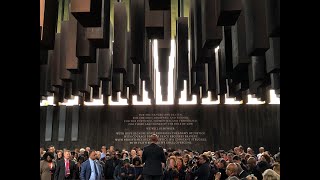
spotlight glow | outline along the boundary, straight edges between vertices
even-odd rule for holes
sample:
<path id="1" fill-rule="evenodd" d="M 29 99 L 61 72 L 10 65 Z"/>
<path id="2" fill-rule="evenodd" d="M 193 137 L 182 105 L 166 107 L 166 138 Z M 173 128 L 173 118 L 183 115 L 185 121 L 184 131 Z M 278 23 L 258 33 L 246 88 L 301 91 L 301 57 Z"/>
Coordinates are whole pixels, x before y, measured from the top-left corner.
<path id="1" fill-rule="evenodd" d="M 225 103 L 223 104 L 241 104 L 244 102 L 242 101 L 236 101 L 235 98 L 227 98 L 227 96 L 225 93 Z"/>
<path id="2" fill-rule="evenodd" d="M 280 104 L 280 98 L 276 96 L 278 95 L 275 94 L 275 90 L 272 90 L 271 88 L 270 93 L 270 103 L 268 104 Z"/>
<path id="3" fill-rule="evenodd" d="M 220 95 L 217 96 L 218 99 L 215 101 L 211 101 L 211 97 L 212 95 L 211 91 L 208 91 L 208 97 L 206 98 L 202 98 L 202 103 L 201 104 L 207 105 L 216 104 L 220 104 Z"/>
<path id="4" fill-rule="evenodd" d="M 103 100 L 103 95 L 101 95 L 101 99 L 93 99 L 93 101 L 92 102 L 88 102 L 84 101 L 84 105 L 87 106 L 103 106 L 104 105 Z"/>
<path id="5" fill-rule="evenodd" d="M 171 40 L 171 49 L 169 58 L 168 87 L 168 101 L 162 101 L 161 89 L 160 82 L 160 74 L 158 64 L 158 42 L 156 39 L 152 41 L 153 45 L 154 70 L 155 78 L 153 82 L 155 86 L 154 92 L 155 94 L 155 101 L 156 105 L 170 105 L 174 104 L 174 81 L 173 77 L 175 68 L 176 54 L 176 49 L 175 40 Z M 182 104 L 186 105 L 191 104 L 197 104 L 197 96 L 192 94 L 192 100 L 187 102 L 187 82 L 188 81 L 184 80 L 184 86 L 181 92 L 181 96 L 178 101 L 178 104 Z M 137 101 L 137 96 L 135 95 L 132 96 L 132 105 L 151 105 L 151 101 L 148 97 L 148 91 L 145 90 L 145 81 L 142 82 L 143 88 L 143 96 L 142 101 Z M 128 99 L 121 99 L 121 93 L 118 91 L 117 96 L 120 102 L 115 102 L 111 100 L 111 96 L 108 96 L 109 101 L 109 105 L 128 105 Z M 220 104 L 220 95 L 218 95 L 218 100 L 214 101 L 211 101 L 211 91 L 208 91 L 208 98 L 202 98 L 202 102 L 201 104 L 205 105 L 216 104 Z M 79 105 L 79 97 L 75 95 L 73 99 L 69 99 L 64 103 L 59 103 L 59 105 L 72 106 Z M 101 95 L 101 99 L 93 99 L 93 102 L 84 102 L 84 105 L 89 106 L 103 106 L 103 95 Z M 54 96 L 48 96 L 46 100 L 40 100 L 40 106 L 48 106 L 50 105 L 55 106 L 54 101 Z M 270 104 L 280 104 L 280 98 L 275 94 L 275 90 L 270 90 Z M 261 101 L 249 94 L 248 97 L 248 102 L 245 104 L 266 104 L 266 101 Z M 225 93 L 225 104 L 243 104 L 243 101 L 236 101 L 235 98 L 227 98 Z M 188 40 L 188 62 L 190 67 L 190 40 Z M 216 54 L 219 49 L 219 45 L 214 50 Z"/>
<path id="6" fill-rule="evenodd" d="M 173 95 L 173 70 L 174 66 L 175 50 L 175 40 L 171 40 L 171 49 L 169 59 L 169 63 L 168 82 L 168 101 L 162 101 L 161 89 L 160 82 L 160 74 L 158 66 L 158 42 L 159 41 L 155 40 L 153 42 L 153 47 L 154 55 L 153 53 L 154 59 L 154 64 L 156 72 L 155 77 L 156 75 L 156 90 L 157 88 L 156 95 L 156 104 L 163 105 L 169 105 L 174 104 Z"/>
<path id="7" fill-rule="evenodd" d="M 251 94 L 248 94 L 248 102 L 245 104 L 265 104 L 265 101 L 261 101 L 256 98 L 253 98 Z"/>
<path id="8" fill-rule="evenodd" d="M 41 100 L 40 105 L 41 106 L 47 106 L 51 105 L 54 106 L 54 96 L 49 96 L 48 95 L 47 100 Z"/>
<path id="9" fill-rule="evenodd" d="M 79 105 L 79 97 L 78 96 L 74 96 L 74 98 L 72 99 L 68 99 L 66 103 L 59 103 L 59 105 L 71 106 L 78 105 Z"/>
<path id="10" fill-rule="evenodd" d="M 116 102 L 112 101 L 112 100 L 111 96 L 108 97 L 109 103 L 109 105 L 128 105 L 127 99 L 122 99 L 121 96 L 121 92 L 117 92 L 117 96 L 119 100 L 120 101 Z"/>

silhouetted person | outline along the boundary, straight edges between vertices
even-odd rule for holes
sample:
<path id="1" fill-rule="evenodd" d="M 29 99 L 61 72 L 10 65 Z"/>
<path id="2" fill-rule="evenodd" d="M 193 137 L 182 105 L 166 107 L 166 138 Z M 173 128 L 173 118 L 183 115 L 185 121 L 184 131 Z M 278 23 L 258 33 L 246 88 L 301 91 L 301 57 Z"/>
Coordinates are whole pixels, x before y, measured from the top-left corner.
<path id="1" fill-rule="evenodd" d="M 156 134 L 152 134 L 150 138 L 151 142 L 151 144 L 145 147 L 144 146 L 142 157 L 142 163 L 145 163 L 144 166 L 142 174 L 144 175 L 144 179 L 147 180 L 160 180 L 162 175 L 163 175 L 162 163 L 166 163 L 166 161 L 164 153 L 163 148 L 159 146 L 156 144 L 158 141 L 158 137 Z"/>

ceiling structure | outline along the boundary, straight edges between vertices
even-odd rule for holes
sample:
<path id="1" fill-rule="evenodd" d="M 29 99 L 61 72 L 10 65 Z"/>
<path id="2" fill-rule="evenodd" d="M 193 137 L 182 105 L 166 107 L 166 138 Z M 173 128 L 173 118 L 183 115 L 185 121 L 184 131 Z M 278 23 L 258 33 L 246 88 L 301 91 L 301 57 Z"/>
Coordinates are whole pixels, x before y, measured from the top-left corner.
<path id="1" fill-rule="evenodd" d="M 191 101 L 194 94 L 197 98 L 197 103 L 201 103 L 203 99 L 208 97 L 212 100 L 216 100 L 220 97 L 221 104 L 230 97 L 247 103 L 249 94 L 263 101 L 270 101 L 269 90 L 273 89 L 280 98 L 280 0 L 147 0 L 40 0 L 40 100 L 45 99 L 53 95 L 55 104 L 65 102 L 75 96 L 79 97 L 80 105 L 102 97 L 105 104 L 122 99 L 127 99 L 130 105 L 133 101 L 133 96 L 137 96 L 137 101 L 142 101 L 144 92 L 147 91 L 152 105 L 156 103 L 157 95 L 157 83 L 161 84 L 161 99 L 166 102 L 170 93 L 168 87 L 172 81 L 172 87 L 174 103 L 177 104 L 183 90 L 185 90 L 187 100 Z M 173 48 L 175 52 L 172 57 Z"/>

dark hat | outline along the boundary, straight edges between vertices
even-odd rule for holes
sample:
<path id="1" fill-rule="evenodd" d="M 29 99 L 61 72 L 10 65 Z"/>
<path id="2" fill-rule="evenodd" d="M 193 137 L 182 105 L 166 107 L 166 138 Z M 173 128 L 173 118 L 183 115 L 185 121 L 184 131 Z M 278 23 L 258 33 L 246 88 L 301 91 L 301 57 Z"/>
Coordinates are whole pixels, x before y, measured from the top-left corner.
<path id="1" fill-rule="evenodd" d="M 54 156 L 53 153 L 49 152 L 47 152 L 43 155 L 43 159 L 47 159 L 47 156 L 50 156 L 52 160 L 53 158 L 54 160 Z"/>

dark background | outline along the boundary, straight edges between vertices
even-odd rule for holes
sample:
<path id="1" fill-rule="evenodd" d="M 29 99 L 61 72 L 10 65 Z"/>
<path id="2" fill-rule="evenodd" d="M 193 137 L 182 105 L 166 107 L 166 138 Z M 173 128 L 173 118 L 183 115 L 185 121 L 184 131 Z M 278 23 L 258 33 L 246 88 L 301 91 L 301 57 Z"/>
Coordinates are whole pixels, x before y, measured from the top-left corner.
<path id="1" fill-rule="evenodd" d="M 80 106 L 79 112 L 78 141 L 71 141 L 72 113 L 72 106 L 67 106 L 66 113 L 65 136 L 64 141 L 58 141 L 59 115 L 59 106 L 54 107 L 53 112 L 52 141 L 45 141 L 46 117 L 47 107 L 40 107 L 40 147 L 46 147 L 52 144 L 58 149 L 66 148 L 71 149 L 89 146 L 93 149 L 100 149 L 102 145 L 115 145 L 115 147 L 120 149 L 124 148 L 129 149 L 135 146 L 143 147 L 145 145 L 131 145 L 127 142 L 115 142 L 115 131 L 145 131 L 145 126 L 135 127 L 125 125 L 128 123 L 123 123 L 123 119 L 132 119 L 132 116 L 136 116 L 140 113 L 180 113 L 184 116 L 188 116 L 191 119 L 197 119 L 199 124 L 195 124 L 191 131 L 206 131 L 207 142 L 197 142 L 191 145 L 161 145 L 166 148 L 170 147 L 183 149 L 187 148 L 198 151 L 207 150 L 216 150 L 221 149 L 228 150 L 236 146 L 241 145 L 245 148 L 250 147 L 257 153 L 260 146 L 263 146 L 273 154 L 277 152 L 280 145 L 280 105 L 273 105 L 267 104 L 265 105 L 198 105 L 160 106 L 162 105 L 152 106 Z M 175 127 L 176 131 L 187 131 L 190 129 L 183 129 L 184 125 L 179 127 Z"/>

